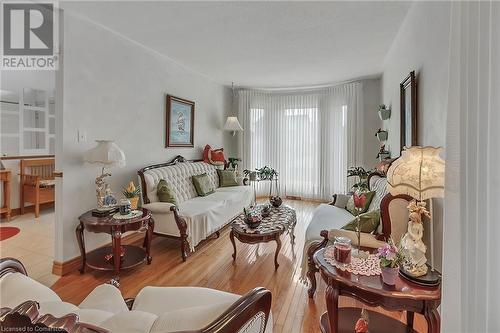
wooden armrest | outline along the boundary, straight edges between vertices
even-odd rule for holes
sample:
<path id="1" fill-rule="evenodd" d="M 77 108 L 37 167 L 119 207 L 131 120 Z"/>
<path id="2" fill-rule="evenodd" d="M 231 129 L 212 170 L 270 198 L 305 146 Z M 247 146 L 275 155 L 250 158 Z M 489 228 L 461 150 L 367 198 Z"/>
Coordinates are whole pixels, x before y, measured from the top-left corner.
<path id="1" fill-rule="evenodd" d="M 240 329 L 250 322 L 255 316 L 261 313 L 265 316 L 264 321 L 264 325 L 259 333 L 263 333 L 267 324 L 271 307 L 272 296 L 270 291 L 262 287 L 258 287 L 249 292 L 234 303 L 226 311 L 207 326 L 199 330 L 176 332 L 177 333 L 234 333 L 240 331 Z"/>

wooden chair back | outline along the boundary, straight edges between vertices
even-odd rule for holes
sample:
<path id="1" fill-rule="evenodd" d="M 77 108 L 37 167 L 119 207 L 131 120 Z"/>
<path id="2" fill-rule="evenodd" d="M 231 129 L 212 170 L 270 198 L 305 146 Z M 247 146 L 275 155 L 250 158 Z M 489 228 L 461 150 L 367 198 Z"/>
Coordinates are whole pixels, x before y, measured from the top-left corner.
<path id="1" fill-rule="evenodd" d="M 55 166 L 55 158 L 50 158 L 48 159 L 29 159 L 20 161 L 20 174 L 21 176 L 25 175 L 29 175 L 38 176 L 40 180 L 50 180 L 54 179 L 53 173 Z"/>

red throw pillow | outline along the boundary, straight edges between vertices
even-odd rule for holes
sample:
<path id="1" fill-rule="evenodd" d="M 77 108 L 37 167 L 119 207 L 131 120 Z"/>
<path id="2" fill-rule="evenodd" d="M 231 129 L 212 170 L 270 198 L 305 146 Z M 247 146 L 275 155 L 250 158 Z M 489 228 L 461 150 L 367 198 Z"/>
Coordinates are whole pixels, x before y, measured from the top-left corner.
<path id="1" fill-rule="evenodd" d="M 224 165 L 226 164 L 226 160 L 224 155 L 223 148 L 215 149 L 211 149 L 210 145 L 206 145 L 204 149 L 203 156 L 203 158 L 204 162 L 215 165 Z"/>

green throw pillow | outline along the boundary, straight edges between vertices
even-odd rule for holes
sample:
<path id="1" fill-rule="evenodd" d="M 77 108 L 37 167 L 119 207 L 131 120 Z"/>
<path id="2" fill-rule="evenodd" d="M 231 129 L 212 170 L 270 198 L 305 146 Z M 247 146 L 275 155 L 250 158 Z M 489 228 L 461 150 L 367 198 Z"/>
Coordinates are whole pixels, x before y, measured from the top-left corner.
<path id="1" fill-rule="evenodd" d="M 157 195 L 160 202 L 166 202 L 171 203 L 177 206 L 177 202 L 174 191 L 169 187 L 167 182 L 163 179 L 161 179 L 158 184 L 157 189 Z"/>
<path id="2" fill-rule="evenodd" d="M 218 175 L 219 179 L 219 186 L 222 187 L 227 187 L 238 186 L 238 183 L 236 179 L 236 173 L 232 170 L 217 170 Z"/>
<path id="3" fill-rule="evenodd" d="M 203 173 L 204 174 L 197 175 L 192 177 L 192 181 L 198 195 L 201 196 L 206 196 L 210 194 L 214 193 L 214 188 L 207 174 Z"/>
<path id="4" fill-rule="evenodd" d="M 377 228 L 380 222 L 380 210 L 375 210 L 365 213 L 359 215 L 360 221 L 360 226 L 361 232 L 366 233 L 370 233 L 374 232 Z M 342 229 L 347 230 L 356 231 L 357 223 L 357 218 L 356 218 L 341 228 Z"/>
<path id="5" fill-rule="evenodd" d="M 375 194 L 374 190 L 371 192 L 364 192 L 363 194 L 365 195 L 366 199 L 365 205 L 361 210 L 359 213 L 354 204 L 354 196 L 350 197 L 347 203 L 346 210 L 348 210 L 352 215 L 357 216 L 358 214 L 362 214 L 366 212 L 368 209 L 373 198 Z"/>

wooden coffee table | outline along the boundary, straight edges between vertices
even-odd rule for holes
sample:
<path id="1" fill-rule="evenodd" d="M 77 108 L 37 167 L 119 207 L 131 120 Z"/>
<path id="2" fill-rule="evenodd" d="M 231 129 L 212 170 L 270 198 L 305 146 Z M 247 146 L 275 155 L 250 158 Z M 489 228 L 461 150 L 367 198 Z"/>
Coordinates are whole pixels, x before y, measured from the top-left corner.
<path id="1" fill-rule="evenodd" d="M 154 222 L 149 210 L 142 208 L 142 214 L 136 217 L 125 219 L 114 219 L 112 215 L 104 217 L 97 217 L 93 216 L 90 210 L 79 217 L 80 222 L 76 229 L 76 234 L 81 253 L 82 263 L 80 271 L 83 275 L 86 266 L 96 270 L 107 271 L 114 271 L 114 276 L 109 283 L 119 287 L 119 273 L 121 269 L 129 269 L 137 266 L 145 262 L 149 265 L 152 260 L 150 253 L 150 247 L 154 229 Z M 106 233 L 112 236 L 112 246 L 108 246 L 99 248 L 87 253 L 85 249 L 84 230 L 95 233 Z M 132 245 L 121 245 L 121 240 L 122 234 L 128 231 L 139 231 L 145 231 L 145 237 L 143 245 L 144 248 Z M 112 259 L 107 260 L 106 255 L 113 254 Z M 122 259 L 121 255 L 121 248 L 124 247 L 124 255 Z"/>
<path id="2" fill-rule="evenodd" d="M 233 261 L 236 260 L 236 249 L 235 238 L 237 238 L 240 242 L 250 244 L 264 243 L 272 241 L 276 241 L 277 245 L 274 261 L 276 270 L 279 266 L 277 258 L 281 247 L 281 243 L 280 236 L 285 232 L 289 233 L 292 246 L 295 241 L 294 230 L 296 223 L 296 213 L 294 209 L 285 205 L 283 205 L 277 208 L 275 207 L 272 208 L 269 216 L 262 219 L 261 223 L 257 228 L 253 229 L 247 226 L 244 221 L 244 215 L 243 213 L 237 216 L 231 223 L 230 237 L 234 251 L 233 256 Z"/>
<path id="3" fill-rule="evenodd" d="M 440 304 L 441 296 L 440 285 L 435 287 L 426 287 L 420 286 L 398 276 L 395 287 L 383 284 L 381 276 L 363 276 L 340 270 L 327 262 L 324 257 L 324 248 L 314 254 L 313 259 L 320 271 L 323 280 L 328 284 L 325 295 L 327 310 L 321 317 L 321 329 L 323 333 L 341 333 L 354 331 L 354 325 L 360 314 L 360 309 L 350 308 L 338 308 L 338 296 L 346 296 L 351 297 L 373 307 L 379 306 L 391 311 L 407 311 L 407 321 L 406 325 L 395 319 L 375 312 L 370 312 L 369 333 L 379 333 L 414 332 L 413 327 L 414 312 L 424 315 L 428 325 L 428 333 L 440 333 L 440 316 L 437 309 Z"/>

